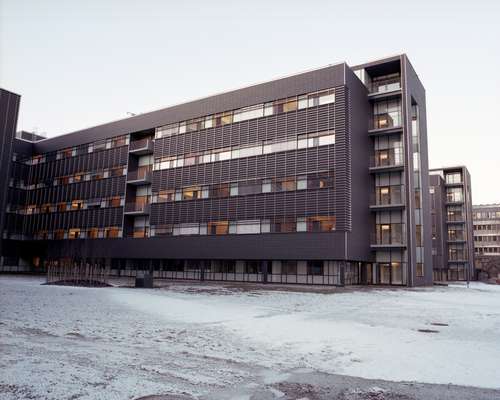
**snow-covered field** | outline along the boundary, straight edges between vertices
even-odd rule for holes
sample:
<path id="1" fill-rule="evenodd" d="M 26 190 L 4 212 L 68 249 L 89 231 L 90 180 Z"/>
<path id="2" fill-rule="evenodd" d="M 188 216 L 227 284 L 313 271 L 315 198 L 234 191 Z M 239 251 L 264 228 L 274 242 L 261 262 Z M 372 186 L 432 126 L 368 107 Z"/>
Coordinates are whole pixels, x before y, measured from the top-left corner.
<path id="1" fill-rule="evenodd" d="M 270 382 L 282 379 L 293 371 L 308 370 L 388 380 L 454 384 L 490 388 L 500 388 L 500 287 L 474 283 L 468 290 L 465 286 L 440 287 L 412 290 L 366 290 L 328 294 L 257 290 L 238 290 L 216 285 L 173 285 L 166 289 L 86 288 L 42 286 L 42 278 L 2 276 L 0 280 L 0 399 L 128 399 L 159 393 L 185 393 L 197 396 L 209 393 L 244 393 L 260 382 Z"/>

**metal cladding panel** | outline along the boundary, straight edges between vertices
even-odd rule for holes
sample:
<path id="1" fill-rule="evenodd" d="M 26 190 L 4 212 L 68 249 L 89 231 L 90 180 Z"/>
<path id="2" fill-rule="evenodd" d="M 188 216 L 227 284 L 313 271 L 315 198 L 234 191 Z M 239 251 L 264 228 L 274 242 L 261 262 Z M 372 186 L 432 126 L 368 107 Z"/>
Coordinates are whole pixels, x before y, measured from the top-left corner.
<path id="1" fill-rule="evenodd" d="M 335 65 L 295 75 L 213 96 L 125 119 L 78 131 L 68 134 L 40 141 L 35 144 L 35 152 L 42 153 L 62 148 L 86 143 L 101 139 L 144 130 L 180 121 L 266 102 L 299 94 L 312 92 L 344 84 L 344 76 L 345 62 Z M 218 132 L 217 140 L 223 141 L 222 132 Z"/>
<path id="2" fill-rule="evenodd" d="M 413 171 L 413 157 L 411 154 L 407 155 L 407 162 L 408 168 L 407 175 L 408 188 L 412 188 L 407 193 L 408 239 L 409 249 L 408 253 L 410 266 L 409 276 L 410 276 L 410 285 L 431 285 L 433 280 L 432 235 L 431 229 L 432 225 L 430 209 L 429 177 L 428 156 L 427 124 L 426 117 L 426 97 L 425 90 L 416 73 L 406 55 L 401 55 L 401 63 L 403 82 L 403 113 L 405 120 L 404 137 L 407 142 L 406 147 L 407 151 L 412 149 L 411 122 L 411 108 L 412 102 L 417 102 L 419 110 L 420 158 L 421 166 L 421 188 L 422 198 L 421 200 L 424 224 L 423 227 L 423 241 L 425 252 L 424 266 L 425 270 L 424 278 L 420 278 L 416 276 L 416 235 L 414 225 L 415 199 L 414 198 L 414 175 L 408 171 Z"/>
<path id="3" fill-rule="evenodd" d="M 0 88 L 0 171 L 3 171 L 0 175 L 0 188 L 7 188 L 9 185 L 9 180 L 12 161 L 12 157 L 14 141 L 17 124 L 18 115 L 20 100 L 20 96 Z M 3 233 L 4 226 L 6 215 L 5 211 L 7 199 L 8 190 L 2 190 L 0 194 L 0 233 Z M 2 253 L 2 241 L 0 241 L 0 256 Z"/>
<path id="4" fill-rule="evenodd" d="M 49 241 L 47 257 L 58 257 L 86 253 L 96 257 L 144 258 L 147 253 L 147 258 L 168 259 L 227 259 L 250 260 L 262 259 L 273 260 L 312 260 L 339 259 L 343 258 L 344 240 L 344 234 L 339 232 L 330 233 L 297 233 L 254 235 L 196 236 L 183 237 L 179 236 L 164 238 L 134 239 L 70 240 Z"/>
<path id="5" fill-rule="evenodd" d="M 350 133 L 350 118 L 348 94 L 349 90 L 346 86 L 340 86 L 335 89 L 335 116 L 336 114 L 335 125 L 336 141 L 335 148 L 335 186 L 337 193 L 335 205 L 337 224 L 337 230 L 348 231 L 352 231 L 351 200 L 351 156 Z"/>

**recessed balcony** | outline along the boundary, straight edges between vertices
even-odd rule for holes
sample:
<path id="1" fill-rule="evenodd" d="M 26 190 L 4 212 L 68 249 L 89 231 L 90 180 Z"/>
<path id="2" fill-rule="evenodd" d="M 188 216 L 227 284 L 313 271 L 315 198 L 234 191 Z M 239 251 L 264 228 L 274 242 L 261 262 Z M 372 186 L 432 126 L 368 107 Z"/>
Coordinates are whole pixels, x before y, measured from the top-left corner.
<path id="1" fill-rule="evenodd" d="M 153 154 L 154 150 L 154 144 L 153 140 L 149 138 L 144 138 L 146 139 L 134 140 L 136 141 L 131 141 L 129 145 L 129 153 L 137 155 L 140 155 Z"/>
<path id="2" fill-rule="evenodd" d="M 137 216 L 144 215 L 149 215 L 150 211 L 150 204 L 148 203 L 138 203 L 133 202 L 129 203 L 126 203 L 125 206 L 124 213 L 127 215 Z"/>
<path id="3" fill-rule="evenodd" d="M 375 188 L 375 193 L 371 195 L 370 202 L 370 209 L 373 211 L 393 209 L 401 209 L 405 207 L 405 202 L 403 194 L 404 192 L 404 185 L 392 185 L 390 186 L 379 186 Z"/>
<path id="4" fill-rule="evenodd" d="M 146 185 L 151 183 L 151 177 L 152 173 L 150 168 L 139 168 L 138 170 L 134 171 L 129 171 L 127 175 L 127 183 L 133 185 Z"/>
<path id="5" fill-rule="evenodd" d="M 403 147 L 399 148 L 396 148 L 380 150 L 377 150 L 374 155 L 370 157 L 369 171 L 373 173 L 389 171 L 396 170 L 404 170 L 403 151 Z"/>
<path id="6" fill-rule="evenodd" d="M 399 248 L 406 247 L 405 225 L 401 223 L 390 223 L 386 224 L 377 224 L 375 231 L 371 236 L 370 244 L 371 248 Z"/>
<path id="7" fill-rule="evenodd" d="M 384 134 L 402 132 L 402 122 L 401 113 L 394 111 L 374 115 L 371 124 L 371 128 L 369 131 L 369 135 Z"/>
<path id="8" fill-rule="evenodd" d="M 394 73 L 389 75 L 379 76 L 372 78 L 371 82 L 369 86 L 369 96 L 377 96 L 391 93 L 396 92 L 401 90 L 401 78 L 400 73 Z"/>

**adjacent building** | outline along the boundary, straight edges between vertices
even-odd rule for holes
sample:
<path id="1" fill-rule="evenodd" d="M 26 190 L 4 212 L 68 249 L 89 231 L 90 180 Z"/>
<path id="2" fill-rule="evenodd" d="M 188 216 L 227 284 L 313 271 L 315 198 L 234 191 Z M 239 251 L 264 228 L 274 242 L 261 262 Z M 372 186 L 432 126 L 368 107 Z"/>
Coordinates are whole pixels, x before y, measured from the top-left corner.
<path id="1" fill-rule="evenodd" d="M 342 285 L 354 284 L 427 285 L 432 283 L 431 229 L 427 145 L 425 90 L 405 54 L 352 67 L 342 63 L 216 95 L 49 139 L 14 135 L 20 96 L 1 91 L 2 117 L 10 122 L 2 125 L 2 161 L 6 191 L 2 195 L 2 269 L 7 270 L 21 266 L 43 269 L 46 265 L 97 264 L 109 267 L 113 274 L 133 274 L 138 270 L 153 270 L 155 276 L 167 278 Z"/>
<path id="2" fill-rule="evenodd" d="M 484 205 L 473 205 L 474 239 L 476 266 L 481 278 L 500 278 L 500 204 L 488 204 Z"/>
<path id="3" fill-rule="evenodd" d="M 434 169 L 430 170 L 430 184 L 432 231 L 432 250 L 435 281 L 459 281 L 472 280 L 476 278 L 474 254 L 474 243 L 472 207 L 471 182 L 470 174 L 465 166 L 457 166 L 448 168 Z"/>

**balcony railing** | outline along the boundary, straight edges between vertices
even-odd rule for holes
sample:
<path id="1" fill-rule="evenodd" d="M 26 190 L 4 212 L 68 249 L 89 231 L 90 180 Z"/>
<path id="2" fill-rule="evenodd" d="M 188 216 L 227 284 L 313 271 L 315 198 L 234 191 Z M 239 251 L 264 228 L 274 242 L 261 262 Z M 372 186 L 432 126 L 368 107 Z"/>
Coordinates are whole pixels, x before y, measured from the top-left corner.
<path id="1" fill-rule="evenodd" d="M 144 138 L 139 140 L 131 141 L 129 145 L 129 151 L 130 153 L 141 154 L 152 154 L 154 149 L 154 144 L 152 139 L 148 138 Z"/>
<path id="2" fill-rule="evenodd" d="M 448 232 L 448 241 L 452 242 L 457 241 L 462 242 L 460 241 L 465 241 L 465 236 L 463 232 L 454 232 L 452 233 Z"/>
<path id="3" fill-rule="evenodd" d="M 126 237 L 139 238 L 145 238 L 149 237 L 149 227 L 141 227 L 139 228 L 135 228 L 127 230 L 126 235 Z"/>
<path id="4" fill-rule="evenodd" d="M 127 182 L 147 183 L 151 181 L 151 168 L 149 167 L 147 168 L 140 168 L 137 170 L 133 171 L 129 171 L 127 175 Z"/>
<path id="5" fill-rule="evenodd" d="M 404 199 L 403 195 L 404 191 L 404 185 L 391 185 L 393 186 L 375 187 L 375 193 L 372 193 L 370 200 L 370 206 L 379 206 L 381 207 L 386 206 L 404 205 Z"/>
<path id="6" fill-rule="evenodd" d="M 399 148 L 395 148 L 375 151 L 375 155 L 370 157 L 370 168 L 391 167 L 402 166 L 404 165 L 403 156 L 403 147 Z"/>
<path id="7" fill-rule="evenodd" d="M 385 129 L 399 127 L 401 126 L 401 114 L 398 112 L 388 112 L 390 113 L 378 114 L 373 117 L 371 129 Z"/>
<path id="8" fill-rule="evenodd" d="M 372 82 L 370 89 L 370 94 L 379 94 L 383 93 L 390 92 L 401 89 L 400 77 L 398 76 Z"/>
<path id="9" fill-rule="evenodd" d="M 404 246 L 406 243 L 405 224 L 399 223 L 394 223 L 390 224 L 377 224 L 375 231 L 371 236 L 371 242 L 372 246 Z"/>
<path id="10" fill-rule="evenodd" d="M 150 208 L 150 204 L 148 203 L 140 203 L 133 202 L 129 203 L 125 203 L 125 213 L 134 214 L 149 214 Z"/>

